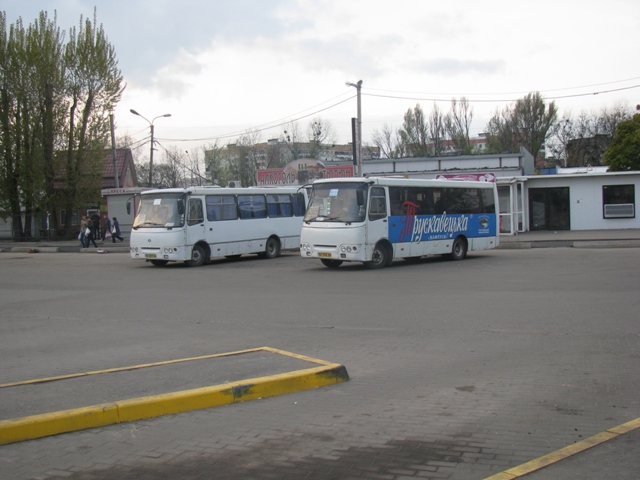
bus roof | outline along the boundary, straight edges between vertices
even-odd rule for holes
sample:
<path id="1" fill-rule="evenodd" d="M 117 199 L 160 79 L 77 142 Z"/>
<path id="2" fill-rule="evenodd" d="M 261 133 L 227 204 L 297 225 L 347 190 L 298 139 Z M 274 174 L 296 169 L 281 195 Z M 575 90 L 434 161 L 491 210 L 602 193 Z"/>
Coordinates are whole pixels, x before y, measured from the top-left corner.
<path id="1" fill-rule="evenodd" d="M 154 195 L 167 193 L 172 194 L 225 194 L 229 195 L 238 194 L 246 194 L 255 193 L 259 194 L 272 193 L 295 193 L 304 187 L 298 186 L 275 186 L 253 187 L 239 187 L 235 188 L 215 186 L 194 186 L 185 188 L 177 188 L 155 189 L 142 192 L 142 195 Z"/>
<path id="2" fill-rule="evenodd" d="M 356 182 L 384 186 L 403 186 L 408 187 L 412 186 L 419 187 L 444 187 L 463 188 L 467 187 L 484 188 L 494 189 L 495 182 L 474 181 L 464 180 L 434 179 L 412 179 L 389 177 L 344 177 L 342 178 L 318 179 L 313 184 L 334 183 L 352 183 Z"/>

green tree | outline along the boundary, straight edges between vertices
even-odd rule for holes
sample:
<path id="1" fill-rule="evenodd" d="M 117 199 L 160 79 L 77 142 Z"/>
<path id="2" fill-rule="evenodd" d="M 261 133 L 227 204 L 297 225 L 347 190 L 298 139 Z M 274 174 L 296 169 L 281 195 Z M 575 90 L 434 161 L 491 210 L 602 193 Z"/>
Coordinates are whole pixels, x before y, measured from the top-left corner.
<path id="1" fill-rule="evenodd" d="M 623 121 L 618 124 L 614 138 L 608 149 L 604 154 L 605 163 L 609 166 L 609 171 L 621 171 L 640 170 L 640 113 L 637 113 L 629 120 Z M 640 104 L 635 108 L 640 112 Z"/>
<path id="2" fill-rule="evenodd" d="M 489 151 L 496 153 L 503 152 L 518 152 L 520 145 L 528 149 L 533 155 L 537 155 L 553 132 L 552 127 L 557 119 L 557 109 L 553 101 L 547 106 L 539 92 L 531 93 L 520 99 L 512 106 L 507 107 L 501 112 L 497 112 L 488 123 L 486 131 L 488 140 L 487 144 Z"/>
<path id="3" fill-rule="evenodd" d="M 65 73 L 65 91 L 69 107 L 66 129 L 67 148 L 65 154 L 66 176 L 65 199 L 66 221 L 66 236 L 71 234 L 71 223 L 73 209 L 99 196 L 101 167 L 104 149 L 109 143 L 109 112 L 113 110 L 120 98 L 123 90 L 121 73 L 118 67 L 114 48 L 109 42 L 101 25 L 97 26 L 95 12 L 93 22 L 87 19 L 84 24 L 81 16 L 79 29 L 70 29 L 69 41 L 65 46 L 64 55 Z"/>
<path id="4" fill-rule="evenodd" d="M 469 105 L 469 100 L 463 97 L 458 101 L 455 99 L 452 100 L 450 113 L 445 117 L 444 122 L 445 129 L 449 136 L 454 146 L 455 153 L 459 155 L 467 155 L 472 153 L 470 138 L 469 134 L 471 124 L 473 117 L 473 110 Z"/>
<path id="5" fill-rule="evenodd" d="M 408 151 L 409 155 L 413 157 L 423 157 L 428 156 L 430 152 L 429 143 L 429 128 L 428 121 L 420 105 L 418 103 L 415 108 L 407 110 L 404 116 L 403 126 L 398 132 L 401 142 Z"/>

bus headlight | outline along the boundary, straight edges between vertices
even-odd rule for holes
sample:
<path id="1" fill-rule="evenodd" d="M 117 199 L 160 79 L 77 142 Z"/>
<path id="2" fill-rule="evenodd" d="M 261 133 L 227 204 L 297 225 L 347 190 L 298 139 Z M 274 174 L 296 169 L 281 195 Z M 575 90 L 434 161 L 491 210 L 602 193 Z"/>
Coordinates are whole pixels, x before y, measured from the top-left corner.
<path id="1" fill-rule="evenodd" d="M 306 251 L 310 251 L 311 249 L 310 245 L 308 244 L 301 244 L 300 246 L 301 250 Z"/>

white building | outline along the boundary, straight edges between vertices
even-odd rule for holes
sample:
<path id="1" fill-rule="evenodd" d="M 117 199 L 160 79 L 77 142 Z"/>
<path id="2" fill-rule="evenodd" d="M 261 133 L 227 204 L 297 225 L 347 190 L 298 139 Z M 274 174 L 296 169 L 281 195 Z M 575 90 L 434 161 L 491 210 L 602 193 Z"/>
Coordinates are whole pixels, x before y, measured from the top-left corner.
<path id="1" fill-rule="evenodd" d="M 534 157 L 523 147 L 519 153 L 392 159 L 381 159 L 363 162 L 363 172 L 365 176 L 401 176 L 409 178 L 436 178 L 440 176 L 456 176 L 460 178 L 472 175 L 495 179 L 498 185 L 500 201 L 501 233 L 512 234 L 533 230 L 589 230 L 612 229 L 640 229 L 640 222 L 635 213 L 636 192 L 640 186 L 640 171 L 630 172 L 606 172 L 606 167 L 588 167 L 573 169 L 560 169 L 556 175 L 535 175 Z"/>

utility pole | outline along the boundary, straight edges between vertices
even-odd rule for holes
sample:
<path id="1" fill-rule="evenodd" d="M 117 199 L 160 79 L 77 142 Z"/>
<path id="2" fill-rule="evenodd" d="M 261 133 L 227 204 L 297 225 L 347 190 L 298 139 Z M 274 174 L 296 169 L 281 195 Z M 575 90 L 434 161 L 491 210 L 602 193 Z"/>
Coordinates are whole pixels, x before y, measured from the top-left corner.
<path id="1" fill-rule="evenodd" d="M 346 82 L 347 86 L 355 87 L 357 91 L 357 115 L 356 146 L 357 176 L 361 177 L 363 176 L 362 167 L 362 150 L 361 146 L 362 142 L 362 132 L 361 134 L 362 126 L 361 103 L 361 89 L 363 81 L 359 80 L 356 84 L 350 82 Z"/>
<path id="2" fill-rule="evenodd" d="M 150 149 L 149 179 L 148 187 L 152 187 L 153 173 L 153 162 L 154 140 L 154 126 L 153 122 L 158 118 L 163 117 L 170 117 L 172 114 L 165 114 L 155 117 L 150 121 L 145 117 L 140 114 L 134 109 L 130 109 L 129 111 L 135 115 L 139 116 L 148 122 L 150 127 L 150 138 L 151 142 Z"/>

